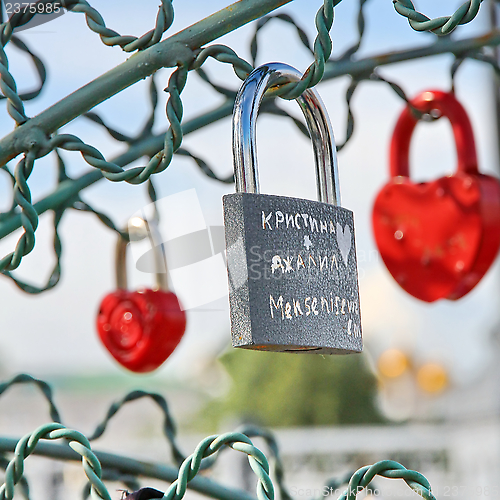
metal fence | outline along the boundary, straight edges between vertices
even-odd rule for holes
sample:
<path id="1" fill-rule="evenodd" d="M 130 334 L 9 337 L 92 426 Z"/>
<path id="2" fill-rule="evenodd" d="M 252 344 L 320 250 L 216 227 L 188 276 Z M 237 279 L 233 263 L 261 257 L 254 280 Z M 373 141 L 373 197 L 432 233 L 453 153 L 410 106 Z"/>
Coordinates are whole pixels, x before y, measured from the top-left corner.
<path id="1" fill-rule="evenodd" d="M 165 170 L 170 164 L 174 154 L 191 157 L 207 177 L 230 184 L 234 178 L 219 178 L 205 161 L 181 146 L 183 136 L 231 115 L 236 91 L 214 83 L 202 67 L 208 57 L 232 66 L 237 77 L 244 80 L 252 69 L 258 52 L 258 33 L 271 19 L 294 25 L 300 41 L 310 50 L 312 62 L 300 81 L 281 85 L 272 92 L 262 108 L 263 112 L 292 118 L 299 129 L 307 135 L 304 125 L 279 107 L 277 98 L 294 99 L 306 89 L 326 80 L 349 74 L 351 82 L 346 92 L 347 119 L 344 145 L 353 135 L 355 119 L 350 103 L 361 81 L 386 82 L 402 99 L 407 100 L 404 90 L 398 85 L 380 76 L 377 71 L 380 66 L 443 53 L 453 53 L 454 61 L 450 68 L 451 88 L 457 70 L 466 58 L 476 59 L 490 65 L 500 75 L 500 69 L 488 47 L 500 44 L 500 31 L 494 30 L 484 36 L 456 41 L 447 37 L 457 26 L 473 21 L 483 0 L 468 0 L 453 15 L 432 19 L 417 11 L 410 0 L 392 0 L 396 11 L 407 18 L 411 27 L 418 31 L 430 31 L 443 38 L 430 45 L 363 59 L 355 58 L 364 35 L 366 0 L 359 0 L 357 41 L 338 58 L 331 60 L 332 44 L 330 34 L 334 21 L 334 8 L 341 0 L 325 0 L 316 16 L 317 35 L 313 43 L 290 15 L 269 13 L 292 0 L 241 0 L 185 29 L 161 40 L 173 21 L 173 6 L 170 0 L 161 0 L 154 28 L 140 37 L 124 36 L 107 27 L 101 15 L 84 0 L 38 1 L 43 8 L 33 12 L 29 3 L 2 23 L 0 29 L 0 88 L 15 129 L 0 141 L 0 165 L 12 183 L 13 203 L 9 210 L 0 215 L 0 239 L 22 227 L 23 231 L 13 251 L 0 260 L 0 271 L 26 292 L 36 294 L 54 288 L 60 279 L 62 242 L 57 229 L 68 208 L 92 212 L 110 229 L 119 231 L 109 217 L 82 201 L 78 193 L 101 179 L 134 184 L 148 183 L 148 194 L 154 202 L 156 194 L 150 177 Z M 20 375 L 0 386 L 0 394 L 16 384 L 33 383 L 42 391 L 49 405 L 51 422 L 20 439 L 0 437 L 1 464 L 5 471 L 5 482 L 0 488 L 0 500 L 13 498 L 16 485 L 27 499 L 30 491 L 24 473 L 24 462 L 32 453 L 63 460 L 81 460 L 93 495 L 107 500 L 111 497 L 103 481 L 120 480 L 131 490 L 139 487 L 138 477 L 160 479 L 171 483 L 164 496 L 169 499 L 181 499 L 188 488 L 221 500 L 254 498 L 246 492 L 226 488 L 198 474 L 200 470 L 211 467 L 221 450 L 228 447 L 245 454 L 258 479 L 257 496 L 259 500 L 274 499 L 274 488 L 267 457 L 250 441 L 254 436 L 264 437 L 274 465 L 274 479 L 282 499 L 291 499 L 285 486 L 277 442 L 269 432 L 256 428 L 205 438 L 190 456 L 183 454 L 176 442 L 175 427 L 164 398 L 157 394 L 136 391 L 112 405 L 106 417 L 89 438 L 64 426 L 48 385 L 27 375 Z M 33 118 L 26 115 L 24 103 L 38 97 L 46 81 L 45 63 L 22 41 L 16 30 L 38 15 L 46 15 L 58 7 L 69 11 L 67 15 L 84 14 L 89 28 L 108 46 L 118 46 L 134 56 L 66 97 Z M 174 466 L 140 462 L 131 458 L 92 451 L 90 443 L 104 432 L 108 422 L 125 403 L 151 397 L 164 413 L 164 434 L 170 445 Z M 98 104 L 145 78 L 150 78 L 149 92 L 152 111 L 142 131 L 134 138 L 107 126 L 105 119 L 91 111 Z M 47 282 L 39 287 L 18 279 L 13 272 L 34 248 L 39 216 L 49 210 L 54 212 L 54 251 L 56 263 Z M 383 461 L 360 469 L 348 477 L 332 479 L 327 485 L 349 484 L 341 499 L 353 500 L 358 492 L 367 487 L 376 475 L 403 479 L 415 491 L 427 499 L 433 498 L 428 481 L 420 474 L 392 461 Z M 181 95 L 191 71 L 197 72 L 225 100 L 218 108 L 185 122 Z M 112 138 L 128 145 L 124 154 L 110 160 L 94 147 L 73 135 L 57 133 L 61 127 L 80 116 L 107 130 Z M 39 79 L 38 88 L 29 92 L 19 92 L 5 50 L 9 42 L 30 56 Z M 31 196 L 29 180 L 37 159 L 51 154 L 57 167 L 57 184 L 51 194 L 35 202 Z M 256 21 L 251 47 L 252 61 L 245 61 L 226 45 L 206 45 L 251 21 Z M 161 68 L 174 68 L 165 90 L 168 94 L 166 116 L 170 125 L 167 130 L 159 134 L 152 133 L 158 94 L 154 73 Z M 78 178 L 71 178 L 66 170 L 60 150 L 80 153 L 92 169 Z M 125 168 L 143 155 L 151 159 L 142 167 Z"/>
<path id="2" fill-rule="evenodd" d="M 253 496 L 245 491 L 226 487 L 206 477 L 197 476 L 198 472 L 212 468 L 220 452 L 228 448 L 246 454 L 249 464 L 257 478 L 256 496 L 260 500 L 273 500 L 275 496 L 275 485 L 281 500 L 291 500 L 292 496 L 286 487 L 282 462 L 277 441 L 270 431 L 254 426 L 243 427 L 234 432 L 210 436 L 202 440 L 191 455 L 187 456 L 181 451 L 176 439 L 176 428 L 166 400 L 160 394 L 142 391 L 133 391 L 110 406 L 105 417 L 88 438 L 80 432 L 68 428 L 61 423 L 61 413 L 54 403 L 52 390 L 47 383 L 26 374 L 21 374 L 0 385 L 0 395 L 18 384 L 35 384 L 48 403 L 51 422 L 41 426 L 19 439 L 0 436 L 0 465 L 5 471 L 5 481 L 0 487 L 0 499 L 12 500 L 17 486 L 25 499 L 29 500 L 29 483 L 24 475 L 25 461 L 30 455 L 39 455 L 59 460 L 80 461 L 89 482 L 83 493 L 83 499 L 90 494 L 95 498 L 110 500 L 111 496 L 105 485 L 106 481 L 118 481 L 131 490 L 138 490 L 149 479 L 157 479 L 171 483 L 165 493 L 166 499 L 181 499 L 189 489 L 220 500 L 253 500 Z M 163 433 L 170 448 L 173 465 L 149 463 L 124 456 L 92 450 L 90 442 L 102 436 L 111 420 L 125 405 L 144 398 L 149 398 L 159 407 L 163 415 Z M 338 500 L 354 500 L 357 494 L 369 488 L 375 476 L 404 480 L 410 488 L 427 500 L 434 500 L 430 484 L 423 475 L 391 460 L 383 460 L 372 465 L 363 467 L 343 477 L 334 477 L 327 481 L 322 491 L 333 493 L 340 489 L 346 489 Z M 251 438 L 261 438 L 265 441 L 271 461 L 252 442 Z M 13 453 L 13 457 L 9 460 L 6 453 Z M 63 444 L 52 443 L 59 439 Z"/>
<path id="3" fill-rule="evenodd" d="M 359 83 L 367 80 L 387 83 L 402 99 L 407 100 L 404 90 L 398 85 L 380 76 L 376 70 L 380 66 L 443 53 L 452 53 L 456 58 L 450 69 L 451 84 L 460 65 L 467 57 L 483 61 L 500 73 L 496 60 L 486 47 L 500 45 L 500 33 L 495 29 L 485 36 L 454 41 L 447 36 L 428 46 L 361 59 L 355 57 L 364 35 L 365 21 L 364 9 L 370 0 L 359 0 L 357 41 L 338 58 L 331 59 L 332 43 L 330 35 L 334 20 L 334 8 L 341 0 L 326 0 L 316 15 L 317 35 L 312 45 L 305 33 L 289 15 L 269 13 L 292 0 L 242 0 L 161 41 L 173 20 L 173 6 L 169 0 L 163 0 L 159 9 L 154 29 L 140 37 L 124 36 L 107 27 L 101 15 L 85 1 L 39 1 L 44 8 L 35 13 L 26 6 L 1 25 L 0 46 L 0 88 L 7 103 L 7 110 L 15 123 L 15 129 L 0 141 L 0 165 L 12 182 L 13 202 L 11 208 L 0 216 L 0 239 L 22 227 L 23 233 L 12 251 L 0 260 L 0 271 L 26 292 L 35 294 L 54 288 L 60 279 L 62 242 L 57 229 L 66 210 L 73 209 L 94 212 L 102 222 L 114 230 L 119 231 L 109 217 L 95 210 L 78 197 L 81 191 L 103 178 L 116 182 L 124 181 L 133 184 L 148 182 L 148 193 L 156 199 L 150 176 L 165 171 L 175 154 L 191 157 L 207 177 L 231 184 L 233 177 L 219 178 L 205 161 L 181 147 L 183 136 L 230 115 L 236 91 L 213 83 L 202 66 L 209 57 L 232 66 L 237 77 L 243 80 L 252 69 L 258 52 L 258 33 L 271 19 L 296 25 L 298 38 L 310 50 L 313 61 L 299 82 L 287 83 L 276 88 L 262 108 L 262 112 L 283 116 L 289 116 L 277 103 L 276 96 L 292 100 L 306 89 L 326 80 L 349 74 L 351 82 L 346 92 L 347 118 L 344 147 L 352 136 L 356 123 L 350 103 Z M 46 81 L 44 62 L 14 33 L 36 16 L 49 12 L 48 5 L 70 11 L 68 15 L 84 14 L 89 28 L 99 36 L 105 45 L 118 46 L 134 56 L 61 100 L 33 118 L 26 117 L 24 102 L 38 97 Z M 110 97 L 145 78 L 150 78 L 150 96 L 152 111 L 142 131 L 134 138 L 107 127 L 105 120 L 90 110 Z M 24 282 L 12 273 L 35 247 L 35 235 L 40 215 L 50 209 L 54 212 L 54 251 L 56 263 L 47 282 L 41 287 Z M 483 0 L 468 0 L 453 15 L 432 19 L 416 11 L 410 0 L 393 0 L 396 11 L 407 18 L 412 29 L 448 35 L 459 25 L 473 21 Z M 217 92 L 224 96 L 225 102 L 216 109 L 184 122 L 181 95 L 190 71 L 195 71 Z M 78 117 L 89 119 L 106 130 L 113 139 L 127 144 L 128 151 L 108 161 L 99 150 L 73 135 L 56 133 L 60 128 Z M 4 49 L 9 42 L 30 56 L 39 77 L 39 87 L 32 92 L 18 93 L 16 81 L 9 71 L 9 62 Z M 37 158 L 53 154 L 58 174 L 58 181 L 53 193 L 33 203 L 28 180 Z M 206 44 L 256 19 L 251 48 L 252 62 L 244 61 L 228 46 Z M 152 132 L 158 91 L 153 74 L 161 68 L 174 68 L 165 91 L 169 94 L 165 113 L 171 126 L 159 135 Z M 93 170 L 77 178 L 69 178 L 60 150 L 79 152 Z M 149 162 L 143 167 L 125 168 L 143 155 L 149 157 Z M 299 120 L 292 118 L 300 130 L 307 135 L 305 127 Z M 8 163 L 18 158 L 15 167 Z"/>

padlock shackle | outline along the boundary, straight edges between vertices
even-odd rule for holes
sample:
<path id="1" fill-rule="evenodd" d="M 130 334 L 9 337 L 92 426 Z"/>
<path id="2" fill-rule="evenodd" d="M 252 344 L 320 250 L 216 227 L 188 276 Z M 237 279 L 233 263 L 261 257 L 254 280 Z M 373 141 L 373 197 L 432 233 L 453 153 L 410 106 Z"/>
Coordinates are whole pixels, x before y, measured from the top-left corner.
<path id="1" fill-rule="evenodd" d="M 478 165 L 474 137 L 472 127 L 466 111 L 453 94 L 436 90 L 423 92 L 410 101 L 411 106 L 423 113 L 430 113 L 434 110 L 438 110 L 441 114 L 449 119 L 452 127 L 457 151 L 457 171 L 467 174 L 478 174 Z M 401 114 L 396 124 L 390 144 L 390 172 L 392 177 L 402 176 L 410 177 L 409 162 L 410 144 L 414 129 L 418 121 L 408 105 Z"/>
<path id="2" fill-rule="evenodd" d="M 301 75 L 299 71 L 292 67 L 281 63 L 270 63 L 256 68 L 243 83 L 236 98 L 233 114 L 233 158 L 236 188 L 237 192 L 260 193 L 258 175 L 256 136 L 256 124 L 258 112 L 265 93 L 270 87 L 290 81 L 296 81 L 300 79 Z M 315 160 L 318 197 L 320 201 L 334 205 L 340 205 L 340 196 L 336 148 L 332 128 L 324 105 L 318 93 L 313 89 L 306 89 L 303 94 L 296 99 L 304 115 L 312 140 Z"/>
<path id="3" fill-rule="evenodd" d="M 168 283 L 167 270 L 164 246 L 158 229 L 156 223 L 151 224 L 145 219 L 135 217 L 134 219 L 141 221 L 144 226 L 142 229 L 144 233 L 144 237 L 146 237 L 146 232 L 153 251 L 156 272 L 155 274 L 156 288 L 168 292 L 169 290 Z M 116 288 L 126 290 L 128 285 L 126 266 L 126 251 L 130 241 L 119 235 L 116 247 L 115 256 Z M 127 228 L 126 232 L 131 235 Z"/>

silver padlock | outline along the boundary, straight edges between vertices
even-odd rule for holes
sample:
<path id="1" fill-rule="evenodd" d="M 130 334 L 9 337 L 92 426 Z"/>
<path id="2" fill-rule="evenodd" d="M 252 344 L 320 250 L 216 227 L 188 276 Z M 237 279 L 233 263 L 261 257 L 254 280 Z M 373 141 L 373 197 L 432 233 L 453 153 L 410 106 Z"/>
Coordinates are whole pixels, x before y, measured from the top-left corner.
<path id="1" fill-rule="evenodd" d="M 301 74 L 295 69 L 282 63 L 270 63 L 255 69 L 240 87 L 233 113 L 233 157 L 237 192 L 223 197 L 225 233 L 230 293 L 230 307 L 232 342 L 234 347 L 283 352 L 312 352 L 324 354 L 344 354 L 362 351 L 362 338 L 353 213 L 341 207 L 335 142 L 326 110 L 317 92 L 309 88 L 297 100 L 302 110 L 313 142 L 319 202 L 275 195 L 259 194 L 256 148 L 256 119 L 261 102 L 267 89 L 278 84 L 299 79 Z"/>

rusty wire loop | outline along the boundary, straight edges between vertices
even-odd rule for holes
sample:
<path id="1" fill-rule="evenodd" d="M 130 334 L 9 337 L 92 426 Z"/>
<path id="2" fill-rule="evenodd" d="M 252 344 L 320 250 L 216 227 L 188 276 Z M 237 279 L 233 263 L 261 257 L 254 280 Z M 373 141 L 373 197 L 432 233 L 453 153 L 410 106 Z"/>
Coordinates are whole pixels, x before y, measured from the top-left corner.
<path id="1" fill-rule="evenodd" d="M 216 91 L 232 103 L 236 91 L 213 83 L 202 66 L 208 58 L 231 65 L 238 79 L 245 79 L 252 70 L 258 53 L 257 35 L 262 28 L 275 19 L 294 26 L 300 41 L 314 56 L 314 60 L 304 73 L 300 81 L 281 85 L 269 92 L 271 96 L 293 99 L 322 80 L 326 61 L 340 62 L 351 60 L 361 46 L 365 28 L 364 10 L 367 0 L 359 0 L 357 22 L 358 40 L 337 59 L 331 59 L 332 45 L 330 34 L 334 17 L 334 8 L 341 0 L 325 0 L 315 17 L 317 34 L 312 47 L 305 32 L 290 16 L 283 14 L 265 16 L 256 22 L 254 35 L 250 44 L 252 64 L 241 58 L 229 47 L 218 44 L 201 47 L 183 55 L 171 75 L 165 90 L 168 94 L 166 113 L 169 126 L 164 136 L 163 148 L 151 157 L 146 165 L 127 169 L 107 160 L 99 150 L 71 134 L 55 134 L 50 137 L 39 134 L 31 139 L 24 154 L 12 171 L 5 165 L 1 167 L 14 181 L 12 207 L 5 213 L 0 215 L 0 222 L 20 214 L 23 233 L 17 242 L 14 251 L 0 259 L 0 272 L 10 278 L 23 290 L 29 293 L 40 293 L 58 284 L 61 271 L 60 262 L 62 243 L 57 231 L 60 221 L 68 208 L 92 212 L 112 230 L 118 230 L 106 215 L 96 211 L 77 196 L 54 209 L 54 251 L 57 261 L 45 285 L 39 286 L 26 283 L 15 277 L 11 272 L 19 267 L 23 257 L 31 252 L 35 245 L 35 235 L 38 225 L 38 214 L 33 206 L 28 182 L 36 159 L 55 151 L 59 170 L 64 170 L 64 163 L 58 151 L 79 152 L 89 165 L 101 171 L 104 177 L 115 182 L 124 181 L 135 185 L 148 181 L 152 175 L 164 171 L 171 162 L 174 154 L 190 157 L 205 175 L 214 180 L 226 183 L 233 182 L 233 176 L 219 177 L 204 159 L 181 147 L 183 134 L 182 129 L 183 107 L 181 96 L 190 71 L 194 71 Z M 15 29 L 24 25 L 36 15 L 28 11 L 13 14 L 8 21 L 0 25 L 0 90 L 7 101 L 7 110 L 18 126 L 29 120 L 24 111 L 23 101 L 35 98 L 40 92 L 46 77 L 43 63 L 14 33 Z M 84 14 L 88 27 L 98 35 L 106 46 L 120 46 L 126 53 L 145 49 L 158 43 L 173 21 L 172 0 L 161 0 L 154 28 L 141 37 L 123 36 L 107 27 L 101 15 L 84 0 L 44 1 L 44 5 L 62 4 L 68 11 Z M 431 20 L 416 11 L 410 0 L 393 0 L 396 10 L 409 18 L 411 26 L 420 30 L 429 30 L 442 34 L 473 19 L 477 14 L 481 0 L 469 0 L 450 17 Z M 39 76 L 39 85 L 35 90 L 18 94 L 16 83 L 9 70 L 9 63 L 4 48 L 10 42 L 30 56 Z M 135 138 L 109 127 L 105 120 L 94 112 L 88 112 L 84 116 L 104 128 L 115 139 L 131 146 L 152 135 L 157 99 L 156 83 L 151 77 L 150 94 L 151 112 L 142 130 Z M 347 110 L 345 141 L 337 147 L 341 150 L 354 135 L 355 121 L 351 103 L 360 82 L 366 80 L 386 82 L 402 98 L 407 101 L 405 94 L 399 85 L 384 78 L 375 72 L 353 76 L 345 94 Z M 289 114 L 270 98 L 261 111 L 291 118 L 302 134 L 309 135 L 302 121 Z M 492 60 L 477 54 L 468 56 L 492 64 Z M 59 180 L 59 184 L 71 178 L 63 175 Z"/>

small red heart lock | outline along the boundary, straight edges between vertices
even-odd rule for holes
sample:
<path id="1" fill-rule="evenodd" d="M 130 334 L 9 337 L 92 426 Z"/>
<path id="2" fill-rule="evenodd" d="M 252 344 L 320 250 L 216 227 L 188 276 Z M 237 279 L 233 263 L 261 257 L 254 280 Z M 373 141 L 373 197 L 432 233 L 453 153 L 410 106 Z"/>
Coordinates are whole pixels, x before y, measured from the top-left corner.
<path id="1" fill-rule="evenodd" d="M 158 270 L 163 254 L 160 249 L 161 245 L 155 245 L 154 239 L 151 238 L 157 269 L 157 289 L 127 290 L 127 280 L 125 268 L 127 240 L 120 236 L 117 247 L 116 269 L 117 283 L 117 290 L 105 296 L 101 303 L 97 318 L 97 330 L 101 341 L 114 358 L 123 366 L 132 372 L 145 373 L 157 369 L 172 353 L 180 342 L 186 327 L 186 316 L 175 294 L 167 290 L 166 275 Z M 150 226 L 144 221 L 149 235 L 151 235 Z"/>
<path id="2" fill-rule="evenodd" d="M 497 178 L 479 173 L 472 127 L 465 111 L 453 94 L 435 90 L 422 93 L 412 100 L 399 117 L 392 137 L 390 149 L 390 171 L 392 178 L 381 190 L 376 198 L 372 215 L 372 221 L 376 243 L 386 267 L 402 288 L 413 296 L 423 301 L 432 302 L 442 298 L 453 300 L 459 299 L 473 289 L 485 274 L 495 259 L 500 245 L 500 184 Z M 414 184 L 409 177 L 409 151 L 412 134 L 418 121 L 412 111 L 411 107 L 425 114 L 436 114 L 447 117 L 451 123 L 456 144 L 458 161 L 457 172 L 430 182 Z"/>

